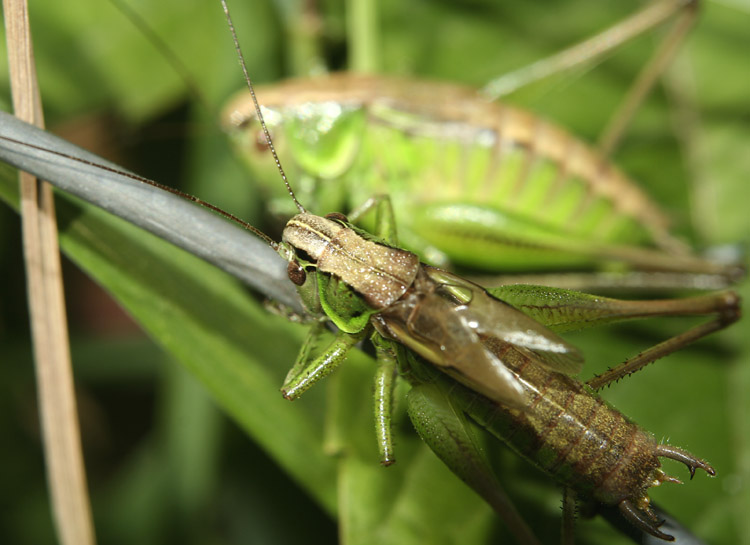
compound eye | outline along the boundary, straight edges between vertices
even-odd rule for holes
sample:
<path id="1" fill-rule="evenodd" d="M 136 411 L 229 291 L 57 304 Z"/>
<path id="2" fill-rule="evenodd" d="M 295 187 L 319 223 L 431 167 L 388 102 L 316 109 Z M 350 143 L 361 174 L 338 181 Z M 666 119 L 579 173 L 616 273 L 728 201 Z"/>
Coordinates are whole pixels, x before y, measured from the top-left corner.
<path id="1" fill-rule="evenodd" d="M 301 265 L 295 261 L 289 261 L 287 269 L 287 273 L 289 278 L 294 284 L 298 286 L 302 286 L 305 282 L 306 278 L 306 273 L 303 267 L 299 266 Z"/>
<path id="2" fill-rule="evenodd" d="M 325 218 L 333 220 L 341 221 L 342 222 L 349 223 L 347 216 L 341 213 L 336 212 L 325 214 Z"/>

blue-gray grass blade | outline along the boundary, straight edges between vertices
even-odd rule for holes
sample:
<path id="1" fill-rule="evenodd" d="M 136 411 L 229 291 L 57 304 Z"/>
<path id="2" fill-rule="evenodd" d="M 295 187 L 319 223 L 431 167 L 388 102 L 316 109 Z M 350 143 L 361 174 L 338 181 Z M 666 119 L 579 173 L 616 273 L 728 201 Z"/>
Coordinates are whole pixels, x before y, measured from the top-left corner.
<path id="1" fill-rule="evenodd" d="M 258 290 L 264 295 L 300 312 L 302 308 L 293 286 L 288 280 L 285 263 L 271 247 L 246 230 L 182 198 L 127 176 L 124 169 L 47 132 L 31 126 L 4 112 L 0 112 L 0 160 L 48 181 L 56 187 L 104 209 L 164 239 L 213 264 Z"/>
<path id="2" fill-rule="evenodd" d="M 626 521 L 617 507 L 599 505 L 597 512 L 614 528 L 624 535 L 632 539 L 634 543 L 645 545 L 664 545 L 665 541 L 655 536 L 646 533 Z M 675 537 L 674 543 L 682 545 L 706 545 L 706 543 L 695 535 L 678 520 L 652 501 L 651 506 L 658 518 L 664 522 L 659 529 Z"/>

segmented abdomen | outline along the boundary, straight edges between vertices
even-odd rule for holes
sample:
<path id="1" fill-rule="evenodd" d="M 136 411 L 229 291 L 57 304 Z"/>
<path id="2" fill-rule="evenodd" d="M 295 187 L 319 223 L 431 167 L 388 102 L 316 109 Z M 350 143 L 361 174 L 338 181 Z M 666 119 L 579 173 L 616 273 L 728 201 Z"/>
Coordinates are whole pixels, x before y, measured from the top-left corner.
<path id="1" fill-rule="evenodd" d="M 656 455 L 656 441 L 654 437 L 597 396 L 584 384 L 574 379 L 548 370 L 509 345 L 496 342 L 492 349 L 503 362 L 517 374 L 525 386 L 528 396 L 527 410 L 522 411 L 510 410 L 480 401 L 471 411 L 472 417 L 513 449 L 559 481 L 580 491 L 587 492 L 600 501 L 613 505 L 624 499 L 642 497 L 646 489 L 654 484 L 660 463 Z M 486 339 L 488 346 L 493 344 L 493 339 Z"/>
<path id="2" fill-rule="evenodd" d="M 652 201 L 624 174 L 583 142 L 564 130 L 528 112 L 502 104 L 489 102 L 471 89 L 443 83 L 364 78 L 348 75 L 345 83 L 349 102 L 358 95 L 356 83 L 371 91 L 362 104 L 368 116 L 362 144 L 352 170 L 353 191 L 382 192 L 382 187 L 368 187 L 368 178 L 376 185 L 386 180 L 396 208 L 402 202 L 425 205 L 466 203 L 514 214 L 551 232 L 606 242 L 653 242 L 658 245 L 669 239 L 666 218 Z M 377 177 L 367 175 L 374 167 Z"/>

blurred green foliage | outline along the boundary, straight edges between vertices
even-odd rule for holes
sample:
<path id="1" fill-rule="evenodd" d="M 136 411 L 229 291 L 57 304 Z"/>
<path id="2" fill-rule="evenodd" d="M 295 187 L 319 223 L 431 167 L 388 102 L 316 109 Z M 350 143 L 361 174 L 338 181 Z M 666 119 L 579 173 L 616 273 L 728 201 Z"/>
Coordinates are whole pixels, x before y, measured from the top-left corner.
<path id="1" fill-rule="evenodd" d="M 419 443 L 405 417 L 398 427 L 398 465 L 384 470 L 377 465 L 372 427 L 368 357 L 361 355 L 293 405 L 277 392 L 305 329 L 266 313 L 250 295 L 223 274 L 131 227 L 77 203 L 60 205 L 64 248 L 75 262 L 109 290 L 152 339 L 125 325 L 72 266 L 67 267 L 73 350 L 87 468 L 100 543 L 331 543 L 338 531 L 346 543 L 487 543 L 504 539 L 498 520 Z M 181 187 L 260 225 L 263 199 L 231 157 L 215 119 L 223 100 L 243 84 L 219 4 L 202 0 L 131 1 L 132 5 L 187 66 L 207 104 L 199 103 L 160 52 L 110 3 L 81 0 L 71 3 L 32 3 L 31 11 L 40 81 L 49 126 L 142 174 Z M 664 88 L 656 91 L 643 108 L 615 159 L 675 218 L 675 230 L 699 247 L 748 242 L 748 126 L 750 7 L 739 2 L 707 3 Z M 750 364 L 750 342 L 741 323 L 606 390 L 605 397 L 653 433 L 710 460 L 720 473 L 715 481 L 700 475 L 690 484 L 654 490 L 653 497 L 709 543 L 750 543 L 750 525 L 743 508 L 750 504 Z M 480 84 L 587 36 L 633 11 L 640 3 L 575 0 L 536 2 L 389 0 L 380 3 L 380 62 L 384 72 Z M 0 432 L 2 436 L 0 542 L 52 543 L 53 537 L 35 407 L 17 219 L 7 208 L 0 209 L 0 355 Z M 637 41 L 587 73 L 564 78 L 546 90 L 513 99 L 593 141 L 656 39 L 651 36 Z M 276 81 L 293 71 L 297 2 L 236 2 L 231 5 L 252 77 L 259 82 Z M 560 494 L 553 484 L 500 447 L 496 449 L 500 476 L 535 529 L 549 542 L 557 542 Z M 673 320 L 630 325 L 570 337 L 586 351 L 586 378 L 676 331 L 687 321 Z M 320 0 L 326 61 L 334 69 L 345 68 L 347 30 L 341 0 Z M 580 543 L 618 542 L 610 529 L 599 520 L 577 525 Z M 324 438 L 326 413 L 336 417 L 345 435 Z M 671 464 L 666 469 L 684 479 L 684 469 Z M 336 445 L 338 457 L 325 456 Z"/>

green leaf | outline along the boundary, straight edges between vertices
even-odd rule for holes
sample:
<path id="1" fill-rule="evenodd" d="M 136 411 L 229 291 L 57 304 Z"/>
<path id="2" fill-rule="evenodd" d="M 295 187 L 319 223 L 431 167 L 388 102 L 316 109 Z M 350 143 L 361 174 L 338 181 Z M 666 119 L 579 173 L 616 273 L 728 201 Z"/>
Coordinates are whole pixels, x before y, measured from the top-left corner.
<path id="1" fill-rule="evenodd" d="M 386 469 L 377 466 L 372 423 L 368 359 L 341 369 L 341 385 L 319 385 L 294 404 L 283 401 L 277 391 L 305 331 L 265 312 L 234 280 L 99 212 L 76 206 L 65 211 L 64 248 L 118 298 L 154 339 L 196 376 L 221 406 L 323 509 L 300 503 L 289 483 L 274 473 L 271 488 L 281 489 L 281 507 L 264 490 L 261 500 L 248 500 L 267 472 L 226 448 L 214 462 L 216 485 L 204 495 L 202 510 L 177 515 L 143 508 L 170 502 L 170 482 L 162 473 L 166 458 L 149 457 L 148 445 L 160 443 L 159 429 L 137 444 L 143 450 L 105 464 L 93 448 L 86 456 L 100 470 L 90 474 L 96 514 L 104 509 L 105 491 L 127 490 L 140 518 L 127 511 L 98 519 L 100 535 L 118 536 L 116 529 L 144 525 L 155 543 L 193 524 L 202 529 L 193 542 L 245 542 L 270 536 L 283 543 L 289 528 L 279 521 L 275 530 L 262 526 L 260 513 L 277 512 L 273 520 L 288 522 L 310 510 L 310 519 L 342 512 L 341 535 L 349 542 L 490 543 L 502 531 L 496 518 L 420 444 L 403 415 L 397 430 L 397 466 Z M 66 133 L 105 112 L 104 131 L 84 145 L 100 145 L 140 173 L 179 185 L 257 224 L 264 199 L 230 157 L 213 116 L 229 93 L 242 84 L 218 4 L 199 0 L 132 3 L 144 18 L 182 58 L 211 104 L 208 113 L 191 115 L 185 86 L 151 45 L 107 3 L 33 4 L 31 13 L 42 91 L 53 126 Z M 750 15 L 737 4 L 707 2 L 673 72 L 671 92 L 657 91 L 646 103 L 614 159 L 675 218 L 675 230 L 700 247 L 747 242 L 750 231 L 747 143 L 750 138 L 745 104 L 750 88 L 745 69 Z M 746 415 L 750 413 L 750 341 L 741 324 L 655 364 L 604 392 L 606 398 L 653 433 L 712 461 L 720 474 L 713 480 L 700 475 L 683 486 L 666 485 L 653 492 L 655 499 L 709 543 L 750 542 L 750 522 L 743 512 L 750 501 L 750 442 Z M 385 72 L 477 84 L 580 40 L 636 9 L 636 4 L 565 0 L 539 4 L 477 0 L 470 2 L 381 2 L 381 57 Z M 645 37 L 589 72 L 522 103 L 592 141 L 644 61 L 654 40 Z M 260 82 L 284 77 L 296 37 L 284 34 L 285 15 L 267 2 L 233 3 L 234 14 L 252 76 Z M 37 492 L 16 493 L 9 542 L 50 542 L 35 521 L 48 519 L 37 446 L 13 424 L 2 427 L 9 469 L 34 481 Z M 586 355 L 585 379 L 685 326 L 680 319 L 590 332 L 569 337 Z M 547 529 L 556 541 L 560 495 L 555 485 L 501 448 L 496 453 L 501 479 L 532 526 Z M 22 285 L 13 216 L 0 217 L 4 285 L 0 336 L 8 361 L 22 361 Z M 320 2 L 324 34 L 333 67 L 341 68 L 345 20 L 337 2 Z M 30 396 L 30 372 L 9 368 L 3 396 L 17 422 L 33 421 L 19 400 Z M 116 362 L 122 343 L 112 339 L 96 357 L 96 372 L 137 390 Z M 583 520 L 576 527 L 580 542 L 624 542 L 602 523 Z M 325 391 L 331 389 L 329 402 L 351 418 L 334 432 L 324 421 Z M 154 136 L 171 132 L 174 122 L 199 138 L 187 148 Z M 325 456 L 323 438 L 338 434 L 336 458 Z M 666 470 L 685 480 L 684 468 L 671 465 Z M 225 440 L 234 449 L 246 449 L 244 442 Z M 131 374 L 148 366 L 134 360 Z M 748 301 L 750 290 L 745 283 L 738 288 Z M 83 387 L 97 391 L 88 374 Z M 122 409 L 135 420 L 136 406 Z M 227 530 L 217 530 L 217 520 L 226 521 Z M 344 374 L 362 374 L 351 383 Z M 110 476 L 120 468 L 121 481 Z M 149 140 L 133 146 L 140 135 Z"/>

